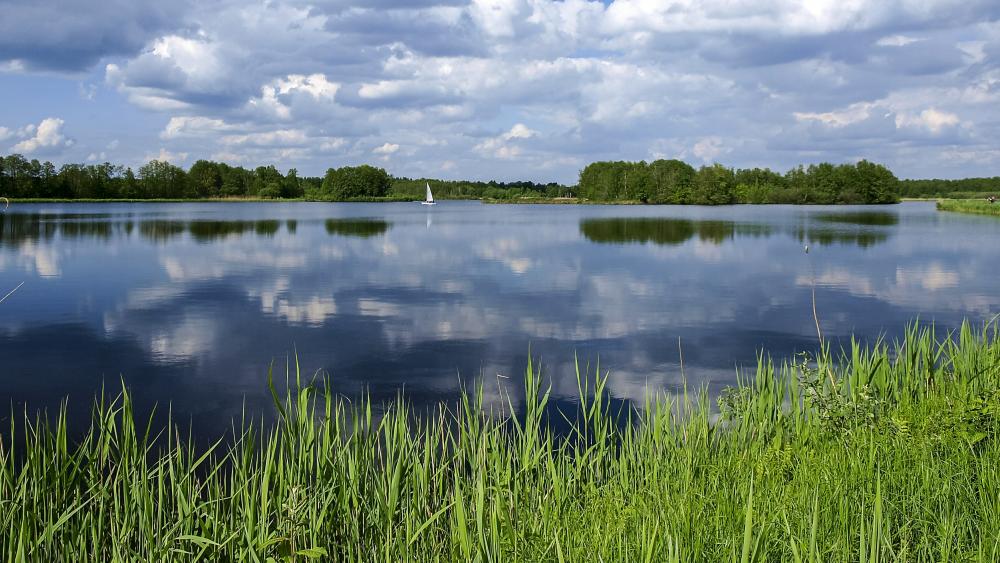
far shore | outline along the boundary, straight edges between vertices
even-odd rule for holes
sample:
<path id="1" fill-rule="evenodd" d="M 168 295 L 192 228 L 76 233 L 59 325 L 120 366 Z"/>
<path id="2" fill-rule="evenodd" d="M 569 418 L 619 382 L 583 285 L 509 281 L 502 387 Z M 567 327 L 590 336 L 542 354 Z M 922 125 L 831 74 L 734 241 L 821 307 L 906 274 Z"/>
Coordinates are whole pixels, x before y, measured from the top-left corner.
<path id="1" fill-rule="evenodd" d="M 421 199 L 405 195 L 394 195 L 386 197 L 357 198 L 345 200 L 332 200 L 301 198 L 269 198 L 247 197 L 203 198 L 171 198 L 155 199 L 151 198 L 139 199 L 117 198 L 102 199 L 82 198 L 78 199 L 66 198 L 8 198 L 10 204 L 64 203 L 276 203 L 291 202 L 314 203 L 402 203 L 419 201 Z M 509 199 L 487 198 L 437 198 L 438 202 L 451 201 L 480 201 L 485 204 L 515 204 L 582 205 L 695 205 L 693 204 L 668 204 L 652 203 L 635 200 L 595 200 L 573 197 L 526 197 Z M 898 202 L 910 202 L 975 201 L 981 198 L 909 197 L 902 197 Z M 766 203 L 753 205 L 779 205 Z"/>

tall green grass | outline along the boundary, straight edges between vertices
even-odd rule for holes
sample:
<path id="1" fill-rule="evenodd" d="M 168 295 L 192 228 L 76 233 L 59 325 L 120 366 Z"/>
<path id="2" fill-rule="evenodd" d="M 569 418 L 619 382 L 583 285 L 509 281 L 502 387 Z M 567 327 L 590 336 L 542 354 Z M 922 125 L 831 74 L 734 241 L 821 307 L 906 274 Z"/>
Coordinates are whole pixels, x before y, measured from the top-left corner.
<path id="1" fill-rule="evenodd" d="M 990 203 L 984 200 L 964 200 L 946 199 L 937 201 L 937 209 L 941 211 L 946 211 L 977 214 L 987 215 L 1000 216 L 1000 203 Z"/>
<path id="2" fill-rule="evenodd" d="M 993 561 L 1000 557 L 1000 345 L 994 325 L 976 329 L 966 325 L 955 334 L 936 336 L 930 327 L 912 327 L 899 342 L 850 347 L 844 354 L 775 365 L 765 357 L 712 407 L 704 391 L 674 398 L 651 394 L 642 405 L 620 412 L 609 406 L 613 375 L 578 373 L 579 409 L 563 413 L 570 432 L 554 432 L 549 384 L 535 365 L 528 365 L 519 397 L 499 412 L 484 410 L 482 386 L 468 391 L 459 404 L 418 411 L 401 398 L 381 410 L 364 398 L 348 401 L 302 379 L 297 366 L 290 369 L 288 393 L 272 389 L 281 422 L 266 430 L 246 420 L 236 421 L 230 437 L 202 450 L 173 425 L 160 429 L 135 416 L 128 390 L 95 404 L 92 427 L 80 441 L 70 440 L 64 412 L 52 419 L 23 416 L 5 432 L 0 453 L 0 543 L 8 561 L 273 561 L 318 559 L 338 561 Z"/>

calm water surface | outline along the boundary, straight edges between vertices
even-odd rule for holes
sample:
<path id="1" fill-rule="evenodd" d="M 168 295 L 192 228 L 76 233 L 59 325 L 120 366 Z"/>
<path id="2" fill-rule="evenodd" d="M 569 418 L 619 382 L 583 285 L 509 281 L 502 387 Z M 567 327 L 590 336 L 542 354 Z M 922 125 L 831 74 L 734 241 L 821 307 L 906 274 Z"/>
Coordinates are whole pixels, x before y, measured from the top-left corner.
<path id="1" fill-rule="evenodd" d="M 174 412 L 204 428 L 223 430 L 240 410 L 271 416 L 264 375 L 272 360 L 281 366 L 297 350 L 304 372 L 328 371 L 337 390 L 352 396 L 367 390 L 376 400 L 390 399 L 401 389 L 418 405 L 455 397 L 461 385 L 485 376 L 487 400 L 497 400 L 497 382 L 518 383 L 530 350 L 554 379 L 554 395 L 569 402 L 577 391 L 572 371 L 574 354 L 611 372 L 610 391 L 619 399 L 641 401 L 647 390 L 677 391 L 682 384 L 677 341 L 681 339 L 687 378 L 716 392 L 734 380 L 736 365 L 751 365 L 762 347 L 778 357 L 816 346 L 809 292 L 814 283 L 824 334 L 830 338 L 896 336 L 915 317 L 952 328 L 964 318 L 985 320 L 1000 312 L 1000 219 L 939 213 L 930 202 L 880 207 L 798 207 L 788 206 L 680 207 L 483 205 L 477 202 L 443 202 L 433 207 L 410 204 L 239 203 L 14 205 L 0 216 L 0 296 L 23 281 L 24 285 L 0 305 L 1 403 L 51 408 L 67 395 L 83 417 L 94 392 L 123 378 L 143 405 L 171 403 Z"/>

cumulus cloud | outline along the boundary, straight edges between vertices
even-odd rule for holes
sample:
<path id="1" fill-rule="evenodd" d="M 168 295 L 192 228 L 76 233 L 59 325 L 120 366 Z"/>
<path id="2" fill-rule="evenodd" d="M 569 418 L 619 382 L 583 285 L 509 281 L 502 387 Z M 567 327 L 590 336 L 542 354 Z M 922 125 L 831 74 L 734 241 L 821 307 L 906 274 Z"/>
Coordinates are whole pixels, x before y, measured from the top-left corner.
<path id="1" fill-rule="evenodd" d="M 35 69 L 76 72 L 86 70 L 104 57 L 115 56 L 128 56 L 137 52 L 160 33 L 182 26 L 189 3 L 185 0 L 162 2 L 123 0 L 103 0 L 99 2 L 84 0 L 38 0 L 27 2 L 4 2 L 0 24 L 0 68 L 4 62 L 23 70 Z"/>
<path id="2" fill-rule="evenodd" d="M 934 133 L 939 133 L 944 129 L 959 124 L 959 119 L 956 114 L 947 112 L 940 111 L 934 108 L 929 108 L 915 115 L 900 114 L 896 118 L 896 124 L 900 127 L 922 127 Z"/>
<path id="3" fill-rule="evenodd" d="M 800 121 L 815 121 L 836 128 L 844 127 L 865 120 L 869 118 L 874 104 L 867 102 L 860 102 L 851 105 L 842 110 L 825 112 L 794 112 L 793 114 L 796 119 Z"/>
<path id="4" fill-rule="evenodd" d="M 390 143 L 387 142 L 371 151 L 376 154 L 388 156 L 393 154 L 397 152 L 400 147 L 398 144 Z"/>
<path id="5" fill-rule="evenodd" d="M 45 118 L 37 125 L 29 125 L 21 130 L 19 135 L 25 139 L 11 147 L 11 152 L 29 154 L 58 154 L 73 145 L 74 141 L 65 137 L 62 132 L 64 121 L 58 118 Z"/>
<path id="6" fill-rule="evenodd" d="M 490 138 L 483 141 L 476 146 L 476 149 L 482 153 L 504 159 L 509 159 L 514 158 L 521 154 L 522 148 L 519 142 L 525 140 L 538 136 L 538 132 L 531 129 L 521 123 L 517 123 L 510 130 L 495 137 Z"/>
<path id="7" fill-rule="evenodd" d="M 194 137 L 210 135 L 216 133 L 232 130 L 233 126 L 221 119 L 217 119 L 200 116 L 178 116 L 171 117 L 167 124 L 160 134 L 160 138 L 166 140 L 175 139 L 185 137 Z"/>
<path id="8" fill-rule="evenodd" d="M 990 0 L 871 1 L 683 0 L 667 3 L 654 0 L 401 0 L 237 3 L 155 5 L 145 0 L 109 9 L 80 10 L 76 22 L 28 18 L 57 11 L 56 0 L 38 0 L 34 9 L 15 12 L 16 38 L 0 36 L 0 71 L 29 72 L 41 68 L 101 69 L 110 95 L 93 96 L 97 107 L 115 95 L 162 120 L 131 148 L 133 158 L 156 147 L 201 158 L 216 155 L 251 165 L 271 163 L 315 174 L 333 166 L 392 156 L 392 173 L 418 176 L 434 170 L 456 177 L 574 181 L 581 166 L 596 159 L 639 159 L 661 154 L 743 166 L 764 165 L 783 169 L 802 162 L 867 158 L 883 161 L 902 175 L 965 175 L 991 170 L 1000 120 L 1000 4 Z M 38 20 L 55 29 L 87 31 L 86 38 L 42 32 Z M 83 54 L 54 59 L 46 44 Z M 98 89 L 84 85 L 80 96 L 89 97 Z M 41 42 L 27 41 L 30 35 L 47 35 Z M 116 25 L 127 33 L 111 38 Z"/>

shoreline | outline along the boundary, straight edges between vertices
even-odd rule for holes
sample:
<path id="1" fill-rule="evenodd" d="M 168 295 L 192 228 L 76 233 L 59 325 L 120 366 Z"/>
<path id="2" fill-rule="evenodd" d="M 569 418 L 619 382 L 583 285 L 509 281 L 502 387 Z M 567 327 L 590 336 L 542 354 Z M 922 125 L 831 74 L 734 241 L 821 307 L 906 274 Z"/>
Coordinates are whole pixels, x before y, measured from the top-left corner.
<path id="1" fill-rule="evenodd" d="M 767 206 L 774 205 L 821 206 L 854 206 L 893 205 L 906 202 L 938 202 L 938 210 L 973 213 L 977 211 L 963 211 L 942 205 L 942 202 L 979 202 L 981 199 L 956 199 L 940 197 L 901 197 L 898 202 L 875 204 L 836 204 L 794 203 L 740 203 L 709 205 L 705 204 L 649 203 L 636 200 L 620 200 L 602 201 L 577 198 L 530 198 L 508 199 L 482 198 L 450 198 L 438 197 L 437 202 L 460 201 L 476 201 L 490 205 L 591 205 L 652 206 L 703 207 L 723 207 L 739 205 Z M 345 200 L 332 200 L 301 198 L 208 198 L 128 199 L 124 198 L 102 199 L 38 198 L 8 198 L 11 205 L 18 204 L 40 204 L 73 203 L 98 204 L 105 203 L 146 203 L 150 204 L 165 203 L 405 203 L 422 201 L 418 198 L 409 196 L 390 196 L 383 198 L 357 198 Z M 978 213 L 992 215 L 993 211 Z M 995 206 L 1000 208 L 1000 202 Z"/>
<path id="2" fill-rule="evenodd" d="M 987 216 L 996 216 L 1000 217 L 1000 203 L 992 203 L 982 200 L 939 200 L 936 205 L 937 211 Z"/>
<path id="3" fill-rule="evenodd" d="M 996 325 L 963 326 L 958 339 L 937 340 L 931 325 L 912 325 L 901 342 L 857 349 L 842 358 L 823 353 L 795 364 L 772 365 L 763 355 L 755 370 L 744 370 L 713 408 L 704 389 L 681 395 L 656 394 L 622 412 L 612 408 L 616 374 L 578 374 L 580 400 L 567 415 L 550 401 L 551 382 L 530 362 L 517 392 L 523 400 L 518 413 L 486 411 L 481 387 L 467 391 L 459 402 L 417 412 L 402 398 L 382 406 L 333 395 L 324 384 L 302 385 L 295 367 L 285 374 L 289 389 L 280 391 L 267 379 L 279 420 L 273 427 L 252 429 L 234 422 L 231 439 L 206 448 L 187 443 L 183 429 L 148 427 L 148 420 L 135 414 L 127 388 L 96 403 L 90 432 L 80 441 L 69 440 L 64 409 L 52 423 L 26 412 L 0 432 L 0 498 L 5 498 L 2 550 L 10 561 L 27 552 L 36 560 L 108 560 L 121 553 L 134 560 L 259 560 L 292 554 L 341 561 L 386 560 L 551 560 L 556 552 L 566 561 L 796 560 L 805 551 L 809 560 L 964 560 L 996 552 L 1000 516 L 994 509 L 1000 496 L 1000 343 Z M 568 431 L 556 433 L 551 424 L 565 414 Z"/>
<path id="4" fill-rule="evenodd" d="M 81 199 L 55 198 L 31 198 L 19 199 L 9 198 L 10 204 L 83 203 L 89 204 L 112 203 L 147 203 L 151 204 L 162 203 L 409 203 L 423 201 L 409 196 L 392 196 L 384 198 L 359 198 L 344 200 L 331 200 L 300 198 L 212 198 L 186 199 Z M 740 205 L 766 206 L 773 205 L 826 206 L 856 206 L 893 205 L 906 201 L 933 201 L 938 199 L 903 198 L 898 202 L 891 203 L 869 204 L 757 203 L 704 204 L 652 203 L 633 200 L 616 200 L 604 201 L 575 198 L 533 198 L 511 199 L 475 198 L 447 198 L 437 197 L 436 202 L 461 201 L 478 201 L 484 204 L 495 205 L 599 205 L 644 206 L 709 207 L 724 207 Z"/>

